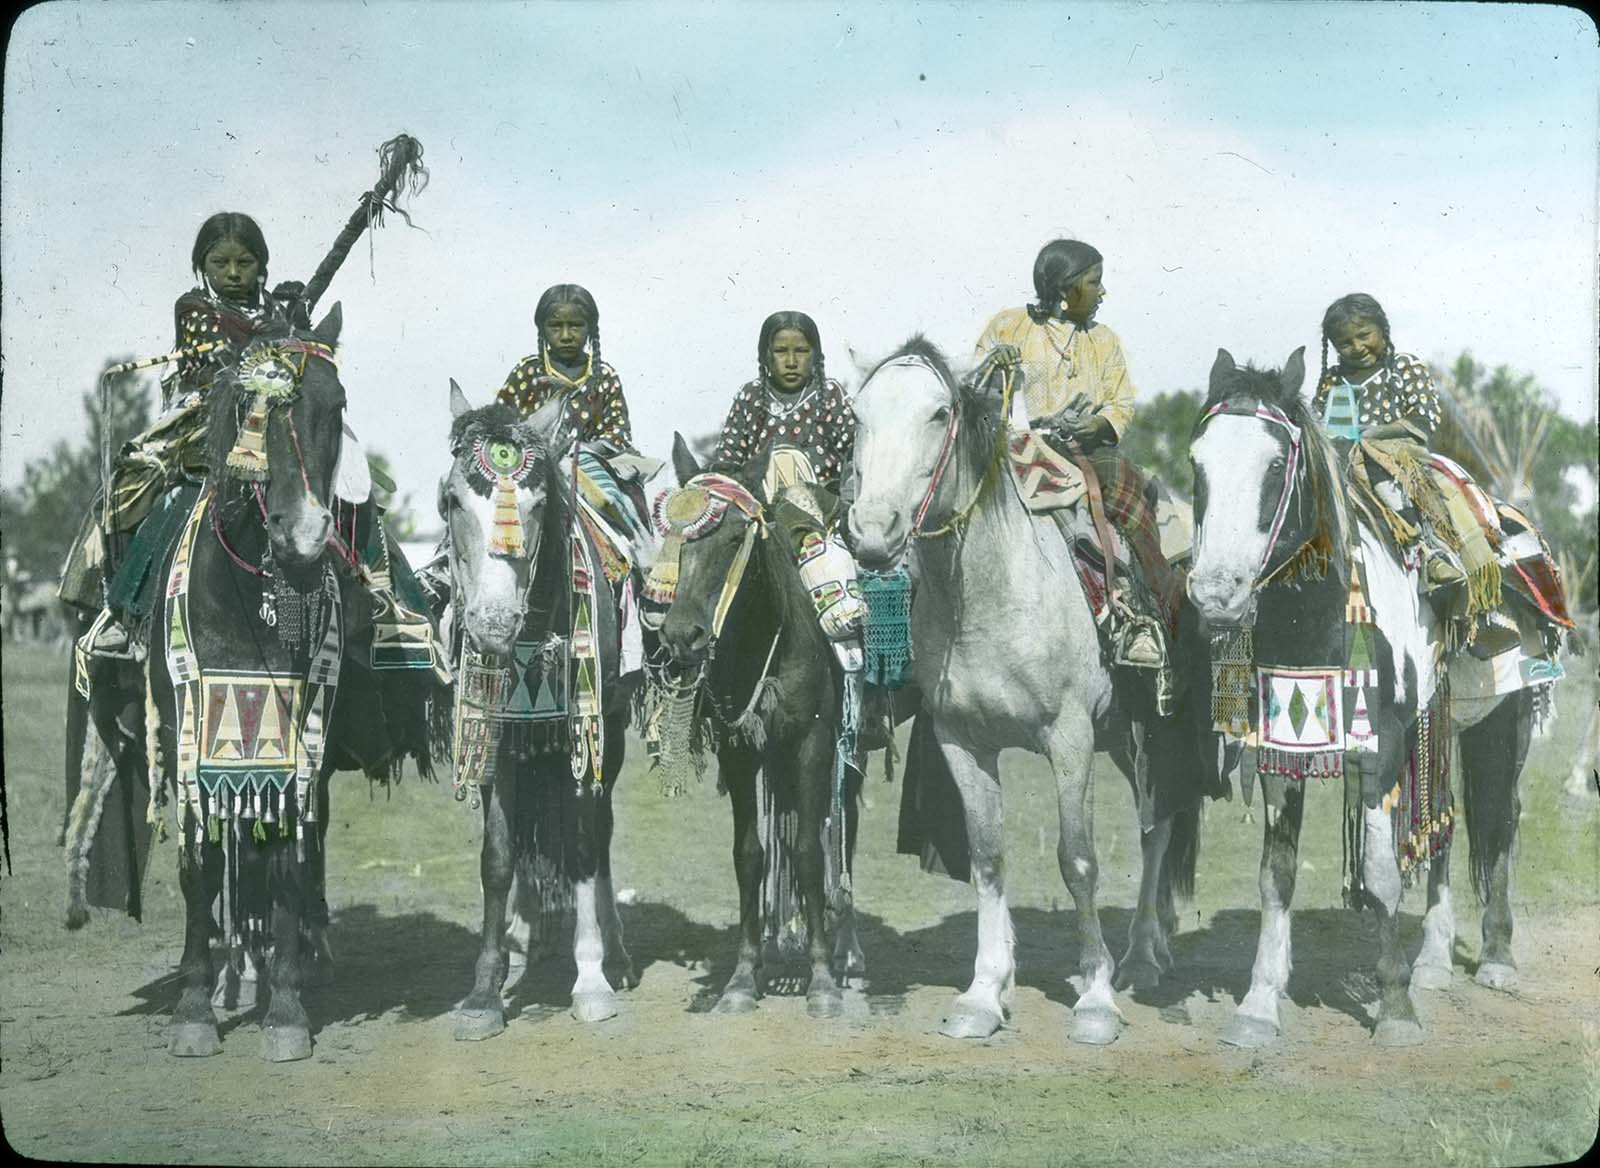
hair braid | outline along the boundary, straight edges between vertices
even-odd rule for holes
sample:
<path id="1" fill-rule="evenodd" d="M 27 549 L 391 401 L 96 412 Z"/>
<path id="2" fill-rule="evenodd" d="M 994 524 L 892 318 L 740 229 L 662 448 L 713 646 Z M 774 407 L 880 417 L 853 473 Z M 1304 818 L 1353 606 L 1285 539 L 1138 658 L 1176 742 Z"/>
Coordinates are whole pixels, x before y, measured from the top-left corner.
<path id="1" fill-rule="evenodd" d="M 590 351 L 590 366 L 589 377 L 586 385 L 594 382 L 600 375 L 602 363 L 599 326 L 596 322 L 590 322 L 588 340 Z"/>

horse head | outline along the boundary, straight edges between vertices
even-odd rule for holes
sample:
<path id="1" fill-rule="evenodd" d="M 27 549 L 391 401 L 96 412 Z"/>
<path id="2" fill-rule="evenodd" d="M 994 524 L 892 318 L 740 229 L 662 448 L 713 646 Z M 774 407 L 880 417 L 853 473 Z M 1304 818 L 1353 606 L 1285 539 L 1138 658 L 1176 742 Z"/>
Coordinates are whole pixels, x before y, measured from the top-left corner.
<path id="1" fill-rule="evenodd" d="M 565 406 L 558 397 L 525 420 L 503 402 L 473 409 L 456 383 L 451 380 L 451 469 L 440 481 L 438 497 L 439 514 L 447 522 L 455 607 L 469 643 L 480 652 L 507 655 L 522 627 L 546 529 L 561 530 L 565 512 L 560 453 L 566 446 Z"/>
<path id="2" fill-rule="evenodd" d="M 248 345 L 215 394 L 209 423 L 213 474 L 223 481 L 253 485 L 276 565 L 290 576 L 302 576 L 321 559 L 334 525 L 330 502 L 341 449 L 346 396 L 335 365 L 335 353 L 343 316 L 337 303 L 314 330 L 262 336 Z"/>
<path id="3" fill-rule="evenodd" d="M 853 462 L 854 501 L 849 514 L 849 533 L 858 564 L 870 570 L 885 571 L 900 563 L 911 540 L 921 533 L 925 523 L 949 517 L 955 469 L 981 470 L 992 451 L 993 428 L 1000 423 L 1000 398 L 991 392 L 989 378 L 969 382 L 958 380 L 938 348 L 918 334 L 873 367 L 852 402 L 857 422 Z"/>
<path id="4" fill-rule="evenodd" d="M 662 624 L 661 637 L 677 661 L 698 663 L 712 647 L 743 578 L 757 542 L 766 535 L 766 521 L 760 495 L 768 461 L 765 453 L 732 476 L 703 472 L 681 436 L 675 435 L 673 459 L 680 486 L 668 494 L 661 505 L 661 521 L 667 535 L 662 557 L 676 556 L 677 570 L 675 593 Z"/>
<path id="5" fill-rule="evenodd" d="M 1209 391 L 1189 447 L 1194 471 L 1194 558 L 1187 585 L 1189 596 L 1208 622 L 1236 623 L 1248 616 L 1255 591 L 1278 572 L 1313 539 L 1325 539 L 1336 556 L 1345 545 L 1332 496 L 1331 460 L 1325 435 L 1300 394 L 1305 371 L 1303 346 L 1293 352 L 1280 371 L 1238 366 L 1228 351 L 1220 349 L 1210 375 Z"/>

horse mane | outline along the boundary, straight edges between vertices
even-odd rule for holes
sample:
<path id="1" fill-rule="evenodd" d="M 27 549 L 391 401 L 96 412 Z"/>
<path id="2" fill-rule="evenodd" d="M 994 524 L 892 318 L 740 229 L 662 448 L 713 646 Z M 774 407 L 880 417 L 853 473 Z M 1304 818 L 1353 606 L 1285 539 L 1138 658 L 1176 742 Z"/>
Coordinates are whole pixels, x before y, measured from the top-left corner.
<path id="1" fill-rule="evenodd" d="M 927 363 L 948 386 L 957 387 L 960 383 L 942 350 L 922 333 L 918 332 L 913 334 L 898 348 L 879 361 L 869 373 L 866 380 L 870 380 L 880 369 L 902 358 L 911 357 Z"/>
<path id="2" fill-rule="evenodd" d="M 1304 562 L 1288 570 L 1290 580 L 1324 575 L 1330 566 L 1341 580 L 1347 578 L 1347 553 L 1351 532 L 1346 508 L 1338 503 L 1345 487 L 1338 473 L 1338 458 L 1320 420 L 1299 391 L 1285 391 L 1280 369 L 1259 369 L 1249 364 L 1236 368 L 1209 391 L 1195 428 L 1203 425 L 1213 405 L 1246 397 L 1277 408 L 1301 431 L 1305 487 L 1315 507 L 1303 552 Z"/>
<path id="3" fill-rule="evenodd" d="M 466 411 L 453 419 L 449 435 L 449 446 L 452 451 L 459 450 L 469 436 L 515 437 L 524 442 L 533 435 L 529 427 L 523 426 L 521 416 L 512 405 L 496 401 L 487 405 Z M 544 447 L 541 440 L 537 445 Z"/>

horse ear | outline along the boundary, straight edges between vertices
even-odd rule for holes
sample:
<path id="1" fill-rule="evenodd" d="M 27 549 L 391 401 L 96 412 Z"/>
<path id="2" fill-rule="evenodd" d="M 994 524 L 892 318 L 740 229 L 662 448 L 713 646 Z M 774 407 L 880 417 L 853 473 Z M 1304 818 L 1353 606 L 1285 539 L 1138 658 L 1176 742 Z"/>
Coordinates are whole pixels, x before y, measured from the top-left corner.
<path id="1" fill-rule="evenodd" d="M 341 303 L 336 301 L 322 320 L 313 330 L 312 337 L 330 347 L 335 347 L 342 327 L 342 308 Z"/>
<path id="2" fill-rule="evenodd" d="M 452 418 L 457 418 L 470 411 L 471 407 L 464 393 L 454 378 L 450 378 L 450 406 Z"/>
<path id="3" fill-rule="evenodd" d="M 1294 398 L 1299 394 L 1305 377 L 1305 346 L 1301 345 L 1291 354 L 1280 373 L 1280 382 L 1285 398 Z"/>
<path id="4" fill-rule="evenodd" d="M 1211 369 L 1209 383 L 1211 391 L 1216 392 L 1229 376 L 1237 370 L 1236 361 L 1226 349 L 1218 348 L 1217 356 Z"/>
<path id="5" fill-rule="evenodd" d="M 765 498 L 765 487 L 772 459 L 773 448 L 771 443 L 767 443 L 735 476 L 752 494 L 769 505 L 773 500 Z"/>
<path id="6" fill-rule="evenodd" d="M 680 487 L 700 473 L 702 469 L 681 433 L 675 430 L 672 451 L 672 462 Z"/>
<path id="7" fill-rule="evenodd" d="M 846 349 L 852 364 L 858 373 L 858 384 L 864 381 L 878 363 L 865 355 L 859 353 L 852 347 L 847 344 Z"/>

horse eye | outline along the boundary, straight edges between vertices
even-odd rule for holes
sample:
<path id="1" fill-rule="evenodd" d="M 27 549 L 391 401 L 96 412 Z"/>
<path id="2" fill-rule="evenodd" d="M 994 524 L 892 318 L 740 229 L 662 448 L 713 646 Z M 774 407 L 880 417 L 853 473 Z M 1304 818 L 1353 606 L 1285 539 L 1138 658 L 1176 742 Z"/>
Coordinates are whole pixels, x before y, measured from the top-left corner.
<path id="1" fill-rule="evenodd" d="M 1275 472 L 1280 472 L 1284 470 L 1286 463 L 1282 457 L 1273 459 L 1270 465 L 1270 469 Z"/>
<path id="2" fill-rule="evenodd" d="M 932 415 L 932 420 L 938 422 L 944 422 L 948 420 L 949 416 L 949 408 L 946 406 L 942 406 Z"/>

